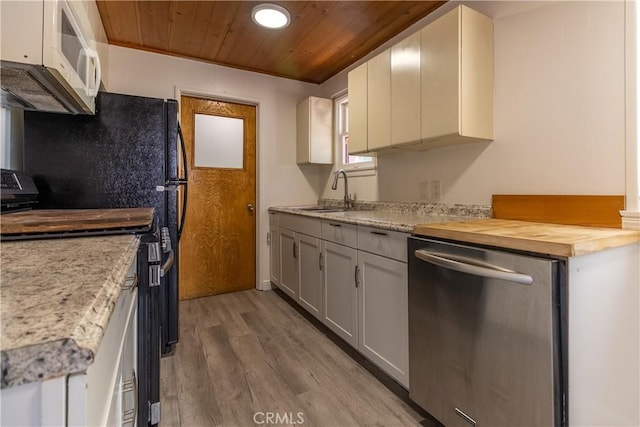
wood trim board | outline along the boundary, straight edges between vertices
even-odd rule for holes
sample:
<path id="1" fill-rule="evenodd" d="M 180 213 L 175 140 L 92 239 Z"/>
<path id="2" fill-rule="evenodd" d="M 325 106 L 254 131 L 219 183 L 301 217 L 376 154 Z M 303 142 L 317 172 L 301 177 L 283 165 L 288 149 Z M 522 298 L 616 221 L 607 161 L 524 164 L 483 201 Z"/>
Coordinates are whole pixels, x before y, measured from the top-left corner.
<path id="1" fill-rule="evenodd" d="M 118 209 L 50 209 L 34 210 L 2 214 L 0 231 L 2 235 L 17 234 L 29 234 L 63 232 L 127 228 L 132 227 L 151 226 L 154 216 L 154 208 L 122 208 Z"/>
<path id="2" fill-rule="evenodd" d="M 622 228 L 622 218 L 619 212 L 625 208 L 625 197 L 621 195 L 503 195 L 497 194 L 492 197 L 493 218 L 570 225 L 612 228 Z"/>

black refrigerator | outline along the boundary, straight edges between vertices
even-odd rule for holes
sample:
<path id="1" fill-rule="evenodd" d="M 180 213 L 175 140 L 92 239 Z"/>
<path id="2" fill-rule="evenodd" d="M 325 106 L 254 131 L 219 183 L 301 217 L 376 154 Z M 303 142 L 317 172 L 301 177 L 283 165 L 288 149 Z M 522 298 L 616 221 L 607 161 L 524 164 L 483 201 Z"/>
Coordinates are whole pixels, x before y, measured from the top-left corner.
<path id="1" fill-rule="evenodd" d="M 158 310 L 160 351 L 164 356 L 172 354 L 178 341 L 178 292 L 179 262 L 178 245 L 184 224 L 187 198 L 187 174 L 185 149 L 178 121 L 178 105 L 176 101 L 101 92 L 96 99 L 96 115 L 70 115 L 35 112 L 24 112 L 24 170 L 32 176 L 40 194 L 37 207 L 45 209 L 154 207 L 158 225 L 168 229 L 175 256 L 173 267 L 161 279 Z M 183 163 L 183 175 L 178 174 L 180 157 Z"/>

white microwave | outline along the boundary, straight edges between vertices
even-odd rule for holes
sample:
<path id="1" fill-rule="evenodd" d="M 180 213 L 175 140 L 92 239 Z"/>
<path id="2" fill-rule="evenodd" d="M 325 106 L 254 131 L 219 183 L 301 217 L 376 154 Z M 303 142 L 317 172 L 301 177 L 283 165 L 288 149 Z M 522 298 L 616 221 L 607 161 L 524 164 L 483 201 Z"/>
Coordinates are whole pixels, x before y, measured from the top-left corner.
<path id="1" fill-rule="evenodd" d="M 4 106 L 43 111 L 95 114 L 95 98 L 100 88 L 101 70 L 95 39 L 89 20 L 86 3 L 75 0 L 56 0 L 24 1 L 2 0 L 0 4 L 1 29 L 0 64 L 0 85 L 2 89 L 2 102 Z"/>

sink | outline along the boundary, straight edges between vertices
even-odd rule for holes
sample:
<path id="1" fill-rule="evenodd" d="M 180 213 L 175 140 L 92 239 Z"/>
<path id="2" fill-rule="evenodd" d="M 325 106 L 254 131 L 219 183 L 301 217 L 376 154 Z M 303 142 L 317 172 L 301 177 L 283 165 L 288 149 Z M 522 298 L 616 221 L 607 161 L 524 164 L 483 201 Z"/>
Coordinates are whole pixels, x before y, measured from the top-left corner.
<path id="1" fill-rule="evenodd" d="M 342 210 L 328 211 L 328 212 L 337 214 L 335 215 L 338 216 L 342 216 L 346 217 L 357 216 L 363 216 L 373 211 L 371 210 L 348 210 L 340 209 Z"/>
<path id="2" fill-rule="evenodd" d="M 316 212 L 320 213 L 329 212 L 344 212 L 345 210 L 344 208 L 334 207 L 311 206 L 305 206 L 307 207 L 295 207 L 294 209 L 302 211 L 311 212 Z"/>

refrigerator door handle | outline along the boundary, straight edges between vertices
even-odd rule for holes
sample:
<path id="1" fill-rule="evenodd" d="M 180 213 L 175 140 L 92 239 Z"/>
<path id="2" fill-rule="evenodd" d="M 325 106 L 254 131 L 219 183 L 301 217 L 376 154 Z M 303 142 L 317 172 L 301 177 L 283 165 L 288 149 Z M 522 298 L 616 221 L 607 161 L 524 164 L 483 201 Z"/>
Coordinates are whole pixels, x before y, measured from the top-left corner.
<path id="1" fill-rule="evenodd" d="M 179 184 L 183 186 L 183 192 L 182 213 L 177 233 L 177 240 L 176 244 L 178 244 L 181 238 L 182 233 L 184 228 L 186 217 L 187 206 L 188 196 L 188 166 L 186 148 L 181 128 L 178 122 L 178 133 L 182 154 L 183 167 L 184 173 L 184 177 L 178 180 Z"/>
<path id="2" fill-rule="evenodd" d="M 165 262 L 160 268 L 160 276 L 162 277 L 166 276 L 169 270 L 170 270 L 174 263 L 175 259 L 175 255 L 173 250 L 170 250 L 168 258 Z"/>
<path id="3" fill-rule="evenodd" d="M 169 230 L 167 227 L 162 227 L 161 232 L 161 237 L 163 252 L 169 254 L 167 259 L 161 268 L 161 277 L 164 277 L 168 272 L 174 263 L 175 254 L 173 250 Z"/>

